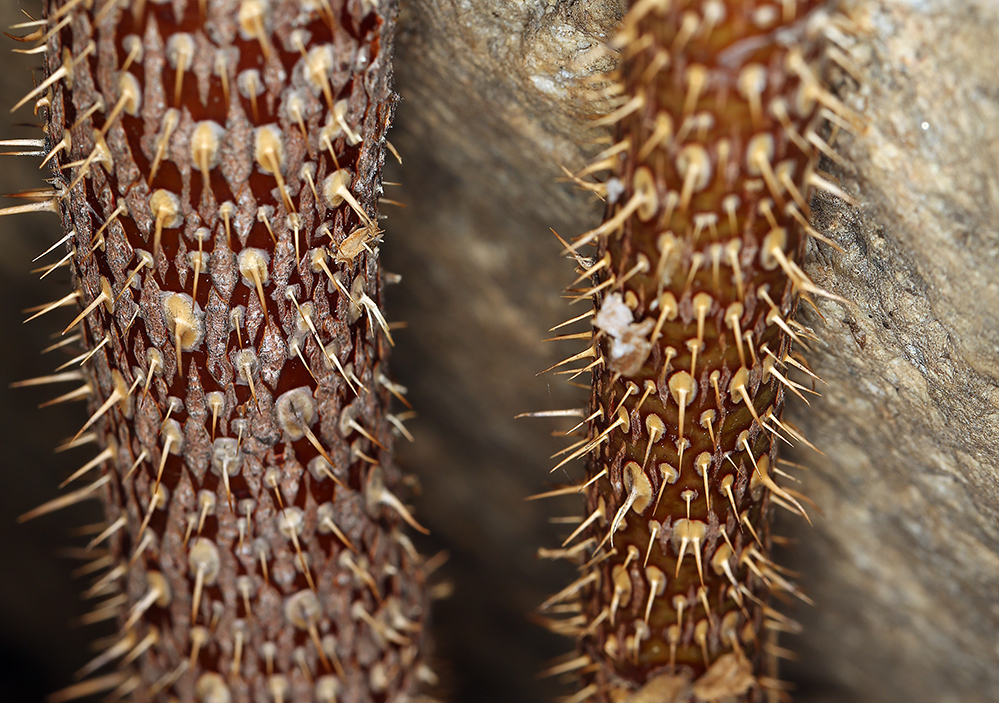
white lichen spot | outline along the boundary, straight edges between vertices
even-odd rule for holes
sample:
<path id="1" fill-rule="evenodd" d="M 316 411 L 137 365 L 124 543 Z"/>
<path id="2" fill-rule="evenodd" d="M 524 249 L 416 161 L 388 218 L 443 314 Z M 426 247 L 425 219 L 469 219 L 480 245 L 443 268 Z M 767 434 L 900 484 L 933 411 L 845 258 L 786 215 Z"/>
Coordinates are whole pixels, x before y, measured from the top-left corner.
<path id="1" fill-rule="evenodd" d="M 637 323 L 633 321 L 632 311 L 625 304 L 621 293 L 612 293 L 605 298 L 599 311 L 594 318 L 593 325 L 607 334 L 610 340 L 608 366 L 613 371 L 628 376 L 638 373 L 650 352 L 652 345 L 648 338 L 654 326 L 654 321 L 650 318 Z"/>

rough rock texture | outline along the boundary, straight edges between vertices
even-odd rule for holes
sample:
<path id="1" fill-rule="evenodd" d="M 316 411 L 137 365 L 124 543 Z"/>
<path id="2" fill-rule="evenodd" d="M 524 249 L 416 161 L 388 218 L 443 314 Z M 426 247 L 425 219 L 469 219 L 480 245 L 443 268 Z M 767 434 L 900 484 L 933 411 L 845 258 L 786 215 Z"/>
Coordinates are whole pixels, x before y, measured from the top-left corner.
<path id="1" fill-rule="evenodd" d="M 516 5 L 493 0 L 473 3 L 419 2 L 404 4 L 400 17 L 396 74 L 402 97 L 393 142 L 399 146 L 406 163 L 386 180 L 403 182 L 405 210 L 384 209 L 391 227 L 383 249 L 387 271 L 404 271 L 401 285 L 388 289 L 390 317 L 406 319 L 411 329 L 399 337 L 396 371 L 418 400 L 417 443 L 398 447 L 402 466 L 422 467 L 423 500 L 418 509 L 437 539 L 453 553 L 444 574 L 455 581 L 456 596 L 435 608 L 444 681 L 452 686 L 453 700 L 545 700 L 565 689 L 533 680 L 547 659 L 568 652 L 572 642 L 549 634 L 528 621 L 527 614 L 567 582 L 573 571 L 534 560 L 536 547 L 553 544 L 562 527 L 546 524 L 551 515 L 578 513 L 579 502 L 563 501 L 563 513 L 551 512 L 557 506 L 523 502 L 525 496 L 539 491 L 550 467 L 547 456 L 562 448 L 564 441 L 546 437 L 552 423 L 512 418 L 523 411 L 584 406 L 587 391 L 534 375 L 564 356 L 571 347 L 540 343 L 550 327 L 583 310 L 567 307 L 558 293 L 572 278 L 572 263 L 559 257 L 561 246 L 548 228 L 569 237 L 599 223 L 603 204 L 560 182 L 559 162 L 575 170 L 585 163 L 583 140 L 607 135 L 586 131 L 587 104 L 572 91 L 573 81 L 602 65 L 597 48 L 610 36 L 622 10 L 615 2 Z"/>
<path id="2" fill-rule="evenodd" d="M 804 614 L 807 631 L 797 644 L 806 657 L 796 671 L 855 700 L 988 701 L 999 699 L 999 606 L 995 584 L 999 571 L 999 457 L 996 452 L 999 395 L 999 286 L 995 279 L 999 255 L 999 177 L 999 95 L 994 84 L 996 4 L 926 3 L 921 12 L 901 4 L 862 5 L 856 16 L 866 48 L 858 54 L 863 86 L 844 85 L 841 92 L 869 123 L 865 134 L 841 136 L 838 146 L 853 166 L 835 169 L 844 188 L 862 202 L 858 210 L 824 198 L 814 208 L 819 227 L 844 247 L 843 255 L 820 246 L 810 270 L 816 281 L 852 301 L 849 306 L 820 304 L 825 321 L 813 321 L 822 341 L 812 356 L 815 371 L 828 382 L 824 397 L 796 415 L 827 456 L 802 456 L 815 470 L 804 477 L 806 490 L 826 512 L 815 531 L 804 534 L 794 556 L 818 607 Z"/>
<path id="3" fill-rule="evenodd" d="M 861 86 L 847 78 L 838 89 L 868 118 L 868 132 L 837 139 L 838 150 L 854 159 L 852 168 L 828 167 L 862 204 L 858 210 L 832 198 L 814 204 L 819 222 L 846 249 L 843 254 L 818 246 L 809 270 L 814 279 L 853 301 L 852 306 L 824 305 L 812 366 L 830 384 L 810 409 L 794 408 L 794 418 L 828 455 L 802 454 L 804 489 L 824 509 L 813 530 L 797 531 L 789 559 L 818 605 L 794 612 L 805 624 L 804 635 L 781 640 L 803 656 L 784 673 L 798 683 L 797 701 L 886 702 L 990 701 L 999 698 L 999 612 L 994 591 L 999 578 L 999 469 L 995 452 L 997 387 L 996 222 L 999 217 L 999 96 L 993 75 L 999 62 L 999 6 L 991 0 L 857 1 L 867 54 L 857 58 Z M 556 180 L 559 162 L 578 168 L 592 133 L 579 131 L 585 108 L 569 94 L 568 60 L 607 34 L 619 10 L 615 3 L 417 2 L 405 6 L 397 62 L 398 84 L 404 98 L 393 140 L 407 163 L 388 179 L 405 183 L 388 195 L 408 203 L 403 211 L 387 208 L 386 266 L 405 275 L 389 302 L 390 318 L 408 321 L 393 360 L 419 411 L 416 441 L 400 461 L 420 474 L 425 492 L 418 511 L 453 556 L 443 573 L 455 581 L 457 595 L 437 607 L 439 654 L 455 701 L 545 701 L 557 689 L 531 680 L 544 661 L 572 646 L 530 625 L 523 615 L 566 581 L 567 573 L 531 559 L 535 547 L 554 542 L 553 507 L 521 501 L 544 486 L 548 453 L 559 449 L 543 421 L 512 420 L 518 411 L 570 407 L 585 394 L 532 374 L 556 361 L 562 349 L 540 343 L 548 327 L 569 316 L 557 290 L 572 278 L 548 227 L 570 236 L 598 223 L 600 207 Z M 2 578 L 4 651 L 18 648 L 20 678 L 5 677 L 0 692 L 26 702 L 69 680 L 69 671 L 85 662 L 79 631 L 64 628 L 77 588 L 49 555 L 67 539 L 55 521 L 13 529 L 7 516 L 1 521 L 9 576 Z M 4 395 L 3 440 L 10 491 L 0 508 L 11 517 L 50 497 L 71 465 L 60 456 L 43 466 L 54 439 L 76 430 L 80 413 L 57 434 L 57 415 L 27 408 L 47 395 L 17 391 Z M 34 282 L 25 296 L 27 260 L 52 240 L 56 220 L 37 216 L 1 224 L 25 229 L 21 239 L 4 233 L 4 330 L 22 330 L 12 309 L 48 300 Z M 26 368 L 49 328 L 28 328 L 40 338 L 4 342 L 4 383 L 51 367 Z M 17 188 L 4 160 L 4 193 Z M 22 75 L 14 93 L 23 94 L 29 81 Z M 79 511 L 65 525 L 85 522 Z"/>

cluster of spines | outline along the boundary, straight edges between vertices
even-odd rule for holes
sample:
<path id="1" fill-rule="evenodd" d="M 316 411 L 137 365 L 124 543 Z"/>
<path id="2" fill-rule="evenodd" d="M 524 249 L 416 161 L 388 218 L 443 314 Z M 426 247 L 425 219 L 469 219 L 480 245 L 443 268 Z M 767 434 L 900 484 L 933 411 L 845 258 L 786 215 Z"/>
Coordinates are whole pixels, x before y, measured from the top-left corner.
<path id="1" fill-rule="evenodd" d="M 391 394 L 406 402 L 384 367 L 391 333 L 378 305 L 381 295 L 376 204 L 394 101 L 389 80 L 395 3 L 270 0 L 164 2 L 70 0 L 46 5 L 45 19 L 20 26 L 46 59 L 47 78 L 14 107 L 30 103 L 46 117 L 46 139 L 9 145 L 42 152 L 53 171 L 52 190 L 4 212 L 51 211 L 62 215 L 67 255 L 44 273 L 69 266 L 75 289 L 34 316 L 73 304 L 82 308 L 56 346 L 83 350 L 51 376 L 26 383 L 83 382 L 58 400 L 87 399 L 93 414 L 64 448 L 96 444 L 100 452 L 64 482 L 98 478 L 22 516 L 25 520 L 88 498 L 103 497 L 107 521 L 90 543 L 99 573 L 86 595 L 101 599 L 87 621 L 118 619 L 121 635 L 79 673 L 92 677 L 52 697 L 56 702 L 108 690 L 111 698 L 290 701 L 407 697 L 431 674 L 421 661 L 426 600 L 422 562 L 399 523 L 422 530 L 396 493 L 401 478 L 390 457 L 393 432 L 406 433 L 401 417 L 387 412 Z"/>
<path id="2" fill-rule="evenodd" d="M 604 223 L 566 245 L 581 266 L 576 283 L 593 280 L 592 288 L 570 291 L 575 300 L 593 299 L 595 309 L 569 322 L 593 316 L 591 345 L 555 367 L 582 364 L 559 373 L 592 375 L 590 408 L 576 412 L 585 435 L 563 453 L 556 470 L 581 457 L 587 461 L 586 480 L 544 495 L 585 494 L 586 512 L 559 550 L 544 550 L 542 556 L 568 558 L 580 564 L 581 576 L 542 605 L 551 628 L 577 638 L 580 650 L 548 671 L 578 674 L 581 684 L 571 702 L 621 700 L 639 688 L 669 700 L 761 700 L 767 690 L 781 687 L 770 661 L 780 651 L 767 632 L 795 627 L 767 603 L 771 590 L 805 597 L 770 556 L 772 505 L 779 505 L 807 518 L 800 494 L 779 484 L 778 444 L 806 440 L 781 418 L 786 393 L 809 390 L 789 377 L 792 371 L 811 373 L 792 345 L 804 346 L 810 332 L 793 319 L 799 298 L 822 294 L 800 268 L 806 233 L 824 239 L 808 225 L 810 192 L 815 187 L 846 195 L 814 170 L 819 154 L 832 152 L 819 133 L 827 120 L 850 126 L 855 117 L 822 86 L 814 67 L 822 48 L 817 36 L 824 9 L 815 1 L 636 0 L 614 42 L 622 55 L 613 89 L 619 106 L 600 123 L 616 125 L 617 139 L 576 179 L 609 201 Z M 612 172 L 602 184 L 580 180 L 602 169 Z M 597 255 L 584 259 L 581 248 L 594 243 Z"/>

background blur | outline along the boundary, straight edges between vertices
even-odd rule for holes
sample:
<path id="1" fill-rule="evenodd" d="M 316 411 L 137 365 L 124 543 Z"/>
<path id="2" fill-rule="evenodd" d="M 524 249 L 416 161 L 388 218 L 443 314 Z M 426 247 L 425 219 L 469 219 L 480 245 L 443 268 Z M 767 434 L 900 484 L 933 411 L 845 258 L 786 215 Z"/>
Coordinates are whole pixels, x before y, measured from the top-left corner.
<path id="1" fill-rule="evenodd" d="M 781 642 L 801 656 L 784 669 L 802 702 L 970 702 L 999 701 L 999 458 L 999 288 L 993 279 L 999 265 L 999 88 L 999 10 L 992 0 L 857 0 L 852 11 L 853 56 L 834 88 L 867 121 L 864 129 L 836 140 L 849 165 L 823 164 L 861 206 L 817 197 L 815 220 L 845 251 L 813 246 L 808 269 L 817 282 L 852 302 L 826 305 L 806 319 L 822 337 L 808 357 L 829 386 L 810 408 L 792 407 L 792 418 L 824 452 L 791 455 L 812 468 L 799 477 L 823 511 L 811 529 L 784 517 L 778 531 L 797 541 L 783 561 L 795 567 L 817 607 L 787 607 L 806 630 Z M 616 1 L 407 0 L 400 18 L 396 71 L 402 102 L 391 138 L 406 164 L 389 168 L 387 195 L 407 207 L 385 206 L 384 268 L 403 277 L 389 292 L 389 319 L 405 321 L 391 365 L 421 415 L 411 423 L 417 443 L 399 447 L 400 464 L 417 474 L 424 490 L 416 500 L 419 519 L 433 530 L 422 551 L 450 550 L 451 560 L 440 572 L 457 590 L 436 608 L 437 665 L 447 697 L 456 702 L 521 703 L 550 700 L 564 689 L 533 674 L 572 645 L 530 624 L 527 613 L 572 577 L 568 570 L 533 559 L 537 547 L 555 545 L 559 531 L 547 518 L 574 512 L 574 503 L 525 503 L 522 498 L 545 488 L 550 454 L 561 448 L 544 420 L 512 420 L 518 412 L 577 406 L 586 393 L 538 372 L 576 349 L 540 343 L 551 326 L 575 314 L 558 296 L 573 274 L 549 228 L 569 237 L 599 222 L 601 205 L 560 181 L 559 164 L 579 169 L 601 135 L 585 128 L 586 117 L 597 109 L 577 87 L 577 79 L 606 65 L 597 50 L 621 15 Z M 70 571 L 80 563 L 58 556 L 72 529 L 100 519 L 94 503 L 17 526 L 15 517 L 54 496 L 60 479 L 91 457 L 84 449 L 54 456 L 51 449 L 85 420 L 79 404 L 37 411 L 35 405 L 69 388 L 8 390 L 11 381 L 47 373 L 67 357 L 38 354 L 57 327 L 50 318 L 23 325 L 21 309 L 65 295 L 66 272 L 38 281 L 29 261 L 60 237 L 54 215 L 36 214 L 0 219 L 0 444 L 3 460 L 0 500 L 0 701 L 32 703 L 62 686 L 89 657 L 88 642 L 106 633 L 69 624 L 85 610 Z M 0 170 L 0 193 L 42 186 L 35 159 L 6 157 Z M 10 104 L 31 87 L 31 57 L 8 57 L 0 74 L 0 91 Z M 3 137 L 39 136 L 15 121 L 31 121 L 29 109 L 9 117 L 0 109 Z M 5 27 L 36 4 L 6 0 L 0 10 Z"/>

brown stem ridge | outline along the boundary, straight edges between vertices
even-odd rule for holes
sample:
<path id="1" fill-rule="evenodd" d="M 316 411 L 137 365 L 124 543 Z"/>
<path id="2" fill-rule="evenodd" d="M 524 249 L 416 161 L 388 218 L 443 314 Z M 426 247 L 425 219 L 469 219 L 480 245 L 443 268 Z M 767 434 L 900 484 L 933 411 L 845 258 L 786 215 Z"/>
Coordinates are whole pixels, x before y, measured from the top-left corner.
<path id="1" fill-rule="evenodd" d="M 791 345 L 804 346 L 810 332 L 793 320 L 800 296 L 823 294 L 799 268 L 808 232 L 809 200 L 813 187 L 837 190 L 813 168 L 820 152 L 830 150 L 818 133 L 828 114 L 842 122 L 851 115 L 820 83 L 814 66 L 819 56 L 820 2 L 790 0 L 782 3 L 635 0 L 614 43 L 622 58 L 610 92 L 619 96 L 616 109 L 600 122 L 617 125 L 617 139 L 585 173 L 609 169 L 607 181 L 587 186 L 608 200 L 605 222 L 568 245 L 590 287 L 571 293 L 594 300 L 592 345 L 576 358 L 574 373 L 589 371 L 593 379 L 586 434 L 558 465 L 581 456 L 588 460 L 583 523 L 564 544 L 564 555 L 582 562 L 580 578 L 544 604 L 543 610 L 571 613 L 552 625 L 580 642 L 577 657 L 554 670 L 579 672 L 582 686 L 571 701 L 758 701 L 780 687 L 773 665 L 773 631 L 794 625 L 768 605 L 770 590 L 805 597 L 771 559 L 771 513 L 775 504 L 808 518 L 800 495 L 780 485 L 777 452 L 780 441 L 805 440 L 781 419 L 787 390 L 800 395 L 805 388 L 788 377 L 794 368 L 808 372 Z M 596 244 L 596 256 L 583 258 L 582 248 Z"/>
<path id="2" fill-rule="evenodd" d="M 390 396 L 402 390 L 388 379 L 389 328 L 380 309 L 383 282 L 378 260 L 377 202 L 388 129 L 394 114 L 391 61 L 396 5 L 392 0 L 64 0 L 51 0 L 28 38 L 44 46 L 48 79 L 26 98 L 45 116 L 54 191 L 34 209 L 59 212 L 66 233 L 76 300 L 83 310 L 63 334 L 80 334 L 84 349 L 78 360 L 92 415 L 70 445 L 95 444 L 99 454 L 72 478 L 91 483 L 31 512 L 25 519 L 89 497 L 103 498 L 108 526 L 90 545 L 103 570 L 89 591 L 101 600 L 89 620 L 117 619 L 121 632 L 81 674 L 115 666 L 51 697 L 54 703 L 108 690 L 112 700 L 265 701 L 405 700 L 415 694 L 419 680 L 433 677 L 422 663 L 427 599 L 423 565 L 400 523 L 423 530 L 400 499 L 402 477 L 392 458 L 393 429 L 402 423 L 389 412 Z"/>

